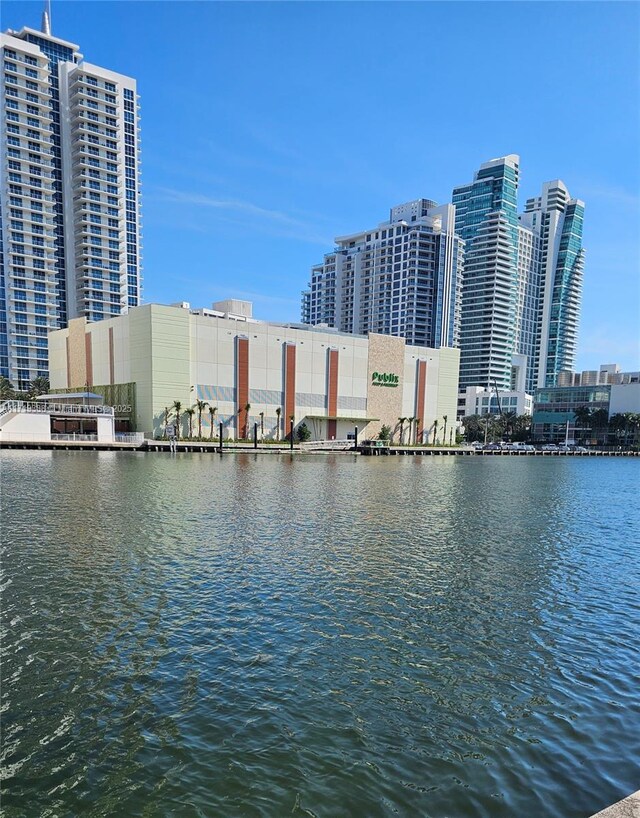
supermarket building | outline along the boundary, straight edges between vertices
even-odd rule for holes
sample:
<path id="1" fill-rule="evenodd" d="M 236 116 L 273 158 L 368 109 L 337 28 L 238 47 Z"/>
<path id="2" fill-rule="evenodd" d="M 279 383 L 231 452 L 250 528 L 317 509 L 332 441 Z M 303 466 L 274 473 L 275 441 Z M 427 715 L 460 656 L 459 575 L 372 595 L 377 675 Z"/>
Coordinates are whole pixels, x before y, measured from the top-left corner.
<path id="1" fill-rule="evenodd" d="M 412 440 L 419 443 L 441 439 L 445 415 L 451 431 L 455 425 L 459 360 L 459 350 L 451 348 L 436 349 L 407 345 L 402 338 L 373 334 L 358 336 L 323 327 L 262 322 L 252 318 L 250 302 L 227 301 L 214 304 L 212 309 L 190 309 L 188 304 L 169 306 L 152 304 L 132 308 L 127 314 L 89 324 L 84 318 L 73 319 L 67 328 L 49 333 L 50 389 L 75 391 L 82 387 L 103 395 L 106 403 L 115 407 L 116 431 L 144 432 L 147 437 L 161 437 L 174 402 L 182 403 L 181 437 L 189 431 L 185 410 L 200 400 L 209 404 L 200 414 L 201 437 L 217 436 L 219 423 L 223 423 L 225 438 L 247 437 L 257 422 L 261 438 L 284 439 L 293 417 L 294 428 L 305 422 L 314 440 L 347 438 L 357 425 L 361 438 L 376 436 L 383 425 L 389 425 L 397 443 L 401 426 L 408 443 L 408 425 L 399 418 L 414 418 Z M 194 436 L 198 434 L 198 415 L 192 419 Z"/>

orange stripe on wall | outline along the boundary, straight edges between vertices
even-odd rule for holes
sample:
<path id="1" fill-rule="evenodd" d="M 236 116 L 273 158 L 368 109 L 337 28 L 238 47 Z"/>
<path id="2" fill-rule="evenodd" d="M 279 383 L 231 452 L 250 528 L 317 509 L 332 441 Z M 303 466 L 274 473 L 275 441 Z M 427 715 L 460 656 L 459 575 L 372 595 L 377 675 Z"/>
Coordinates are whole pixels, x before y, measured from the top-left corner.
<path id="1" fill-rule="evenodd" d="M 424 427 L 425 400 L 426 386 L 426 378 L 427 362 L 424 360 L 418 360 L 417 366 L 416 401 L 416 408 L 415 415 L 417 418 L 417 442 L 422 444 L 422 435 Z"/>
<path id="2" fill-rule="evenodd" d="M 86 385 L 93 386 L 92 358 L 91 333 L 85 333 L 85 363 Z"/>
<path id="3" fill-rule="evenodd" d="M 337 414 L 338 380 L 338 372 L 339 354 L 337 349 L 328 349 L 328 415 L 334 418 Z"/>
<path id="4" fill-rule="evenodd" d="M 238 437 L 249 434 L 249 430 L 247 429 L 248 415 L 246 408 L 249 401 L 249 341 L 247 337 L 236 336 L 236 403 L 238 422 L 238 427 L 236 431 Z"/>
<path id="5" fill-rule="evenodd" d="M 296 365 L 296 346 L 292 343 L 285 343 L 285 377 L 284 424 L 285 436 L 289 434 L 291 421 L 290 417 L 295 414 L 295 387 Z"/>
<path id="6" fill-rule="evenodd" d="M 338 349 L 328 349 L 328 382 L 327 407 L 329 418 L 335 418 L 337 415 L 338 379 L 339 354 Z M 327 425 L 327 433 L 328 439 L 335 439 L 337 435 L 337 422 L 335 419 L 329 419 Z"/>

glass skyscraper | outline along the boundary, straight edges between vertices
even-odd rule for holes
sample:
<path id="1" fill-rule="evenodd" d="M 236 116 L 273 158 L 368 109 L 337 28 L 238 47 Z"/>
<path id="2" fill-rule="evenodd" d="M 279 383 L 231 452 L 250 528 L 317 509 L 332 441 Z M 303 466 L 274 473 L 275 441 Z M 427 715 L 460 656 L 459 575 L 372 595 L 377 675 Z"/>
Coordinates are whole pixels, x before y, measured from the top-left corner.
<path id="1" fill-rule="evenodd" d="M 84 62 L 78 46 L 51 35 L 46 14 L 42 32 L 28 28 L 2 33 L 3 66 L 0 87 L 2 118 L 0 133 L 3 175 L 0 206 L 0 374 L 9 378 L 15 387 L 23 389 L 35 377 L 48 374 L 47 337 L 50 330 L 62 327 L 73 317 L 84 316 L 94 321 L 116 315 L 141 302 L 141 238 L 139 160 L 139 117 L 135 79 Z"/>
<path id="2" fill-rule="evenodd" d="M 527 200 L 524 212 L 521 216 L 521 224 L 532 231 L 538 246 L 538 263 L 536 273 L 539 279 L 536 332 L 531 347 L 526 353 L 532 357 L 531 381 L 536 388 L 556 386 L 560 371 L 574 370 L 577 344 L 584 269 L 584 250 L 582 246 L 584 203 L 580 200 L 570 198 L 569 192 L 562 181 L 554 180 L 543 185 L 541 196 Z"/>
<path id="3" fill-rule="evenodd" d="M 517 194 L 519 178 L 519 157 L 514 154 L 482 164 L 472 183 L 454 188 L 452 201 L 456 209 L 455 230 L 465 241 L 465 260 L 462 291 L 460 343 L 461 355 L 459 388 L 464 389 L 469 386 L 493 386 L 496 382 L 499 388 L 507 390 L 511 388 L 511 371 L 513 355 L 517 352 L 518 306 L 519 299 Z"/>
<path id="4" fill-rule="evenodd" d="M 465 241 L 465 259 L 461 302 L 460 345 L 461 349 L 460 390 L 475 386 L 508 390 L 514 388 L 514 367 L 524 365 L 526 390 L 531 393 L 538 387 L 555 385 L 560 371 L 574 368 L 581 299 L 584 258 L 582 246 L 583 202 L 570 198 L 567 188 L 559 179 L 544 184 L 541 196 L 527 200 L 525 212 L 519 216 L 516 208 L 519 177 L 519 156 L 512 154 L 483 164 L 471 183 L 453 189 L 453 203 L 456 209 L 455 230 Z"/>

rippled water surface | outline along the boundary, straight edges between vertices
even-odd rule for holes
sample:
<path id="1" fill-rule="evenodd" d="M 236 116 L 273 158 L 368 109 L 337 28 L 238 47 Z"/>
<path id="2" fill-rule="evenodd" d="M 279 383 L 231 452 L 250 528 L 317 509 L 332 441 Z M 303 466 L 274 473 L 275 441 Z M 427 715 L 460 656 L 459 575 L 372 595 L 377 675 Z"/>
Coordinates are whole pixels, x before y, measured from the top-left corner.
<path id="1" fill-rule="evenodd" d="M 561 458 L 390 458 L 182 455 L 4 451 L 1 460 L 3 560 L 3 815 L 8 816 L 266 816 L 490 818 L 582 818 L 640 787 L 640 561 L 638 496 L 640 460 Z"/>

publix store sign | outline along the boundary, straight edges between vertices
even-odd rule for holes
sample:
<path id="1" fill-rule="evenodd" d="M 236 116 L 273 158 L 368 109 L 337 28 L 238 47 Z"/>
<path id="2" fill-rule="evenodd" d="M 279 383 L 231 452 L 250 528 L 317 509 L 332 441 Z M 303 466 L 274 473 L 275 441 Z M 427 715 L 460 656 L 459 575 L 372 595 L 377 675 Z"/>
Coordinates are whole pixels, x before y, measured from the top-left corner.
<path id="1" fill-rule="evenodd" d="M 372 372 L 372 386 L 397 387 L 399 383 L 399 378 L 396 374 L 390 373 L 384 373 Z"/>

